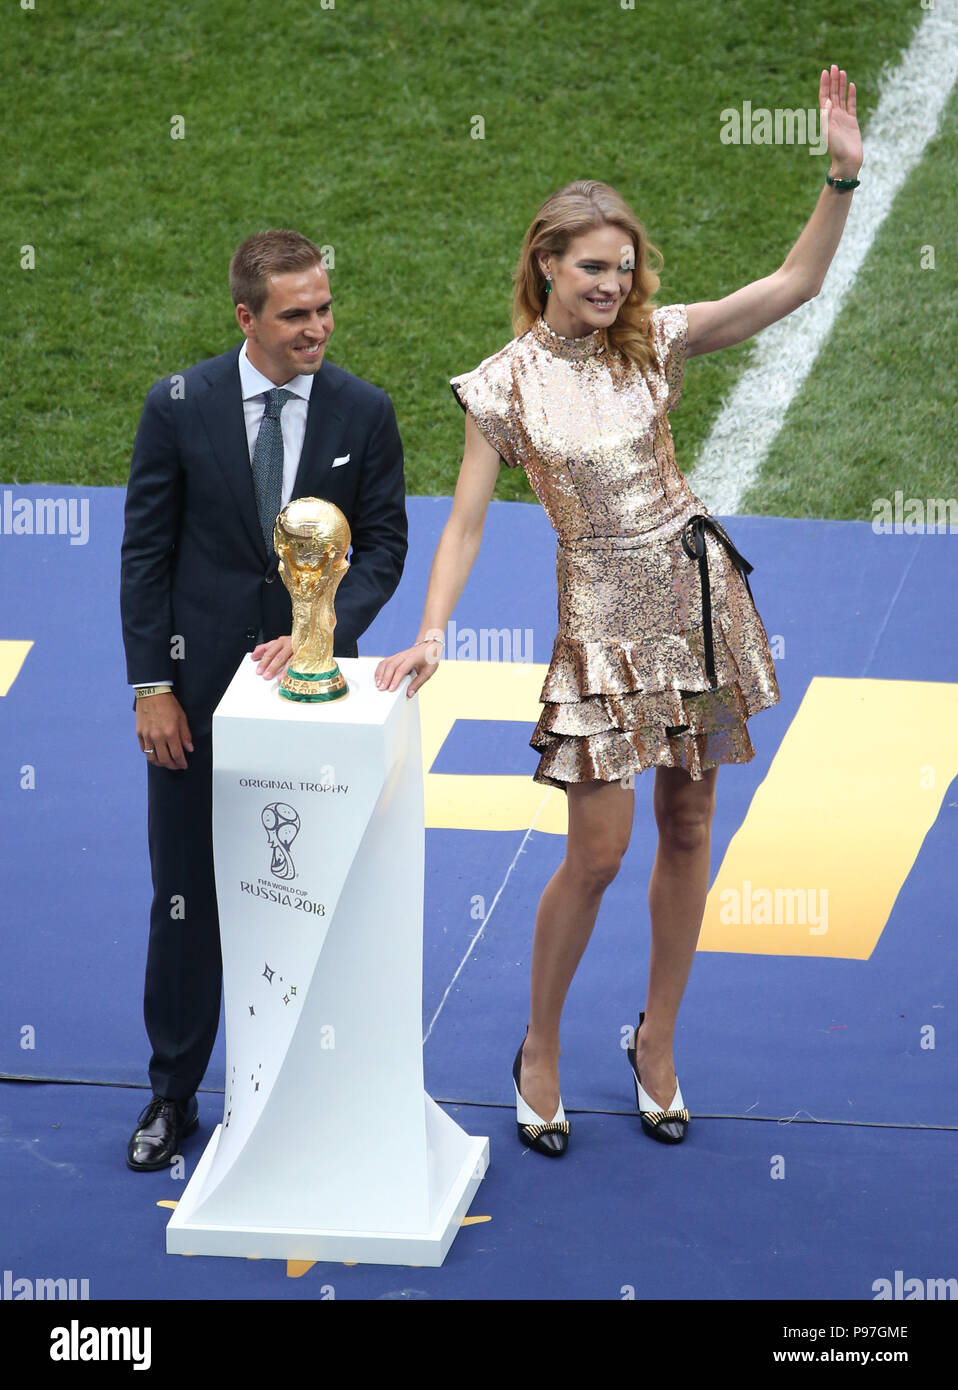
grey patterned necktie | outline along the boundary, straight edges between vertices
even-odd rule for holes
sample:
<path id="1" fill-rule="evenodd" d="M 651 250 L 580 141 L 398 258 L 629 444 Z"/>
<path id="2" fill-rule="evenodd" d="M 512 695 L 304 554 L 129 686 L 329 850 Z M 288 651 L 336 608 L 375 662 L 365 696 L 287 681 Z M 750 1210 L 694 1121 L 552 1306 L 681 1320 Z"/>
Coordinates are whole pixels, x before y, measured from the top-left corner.
<path id="1" fill-rule="evenodd" d="M 273 535 L 275 520 L 281 509 L 284 453 L 280 418 L 283 407 L 295 394 L 282 388 L 274 388 L 265 392 L 265 410 L 256 441 L 252 461 L 253 480 L 259 517 L 268 556 L 273 557 Z"/>

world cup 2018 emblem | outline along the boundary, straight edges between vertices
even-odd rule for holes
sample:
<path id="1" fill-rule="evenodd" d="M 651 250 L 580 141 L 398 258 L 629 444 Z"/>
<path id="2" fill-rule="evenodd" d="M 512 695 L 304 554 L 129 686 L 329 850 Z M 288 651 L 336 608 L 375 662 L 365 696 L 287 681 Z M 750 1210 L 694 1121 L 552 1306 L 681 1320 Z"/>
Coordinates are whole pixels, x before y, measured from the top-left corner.
<path id="1" fill-rule="evenodd" d="M 262 811 L 262 822 L 267 832 L 271 858 L 270 872 L 275 878 L 286 881 L 293 879 L 296 875 L 295 867 L 290 853 L 290 847 L 300 828 L 300 818 L 295 809 L 286 803 L 276 802 L 268 805 Z"/>

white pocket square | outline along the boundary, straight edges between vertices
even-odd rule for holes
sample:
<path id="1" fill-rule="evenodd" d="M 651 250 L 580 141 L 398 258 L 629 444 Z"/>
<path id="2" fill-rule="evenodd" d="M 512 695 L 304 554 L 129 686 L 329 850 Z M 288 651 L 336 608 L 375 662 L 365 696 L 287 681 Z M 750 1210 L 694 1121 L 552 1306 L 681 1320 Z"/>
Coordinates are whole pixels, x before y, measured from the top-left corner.
<path id="1" fill-rule="evenodd" d="M 345 456 L 341 456 L 334 458 L 332 465 L 334 468 L 348 463 L 350 459 L 350 455 L 348 452 Z"/>

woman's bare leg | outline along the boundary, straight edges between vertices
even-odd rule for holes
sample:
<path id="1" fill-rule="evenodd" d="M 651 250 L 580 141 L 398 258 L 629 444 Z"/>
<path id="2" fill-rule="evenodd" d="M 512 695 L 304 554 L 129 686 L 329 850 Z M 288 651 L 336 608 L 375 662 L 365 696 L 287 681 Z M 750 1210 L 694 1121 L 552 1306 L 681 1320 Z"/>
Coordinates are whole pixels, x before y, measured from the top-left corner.
<path id="1" fill-rule="evenodd" d="M 559 1100 L 559 1021 L 569 986 L 593 930 L 604 890 L 616 875 L 631 834 L 635 793 L 619 783 L 593 782 L 568 785 L 569 823 L 565 858 L 544 889 L 537 911 L 532 953 L 529 1032 L 523 1049 L 521 1091 L 524 1099 L 543 1120 L 551 1121 Z"/>
<path id="2" fill-rule="evenodd" d="M 671 1102 L 676 1086 L 673 1052 L 673 1037 L 677 1013 L 689 976 L 702 923 L 708 888 L 710 860 L 710 833 L 715 800 L 716 769 L 712 769 L 699 780 L 693 780 L 683 769 L 657 768 L 653 799 L 659 839 L 648 891 L 651 922 L 651 951 L 645 1018 L 637 1038 L 636 1062 L 644 1089 L 664 1110 Z"/>

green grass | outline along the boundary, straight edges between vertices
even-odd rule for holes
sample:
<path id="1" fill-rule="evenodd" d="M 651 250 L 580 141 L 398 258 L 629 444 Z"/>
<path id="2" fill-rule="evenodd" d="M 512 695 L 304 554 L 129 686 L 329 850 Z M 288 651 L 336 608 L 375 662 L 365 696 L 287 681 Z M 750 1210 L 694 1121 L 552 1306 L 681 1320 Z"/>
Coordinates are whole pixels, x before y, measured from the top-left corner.
<path id="1" fill-rule="evenodd" d="M 830 335 L 764 463 L 761 480 L 745 495 L 742 511 L 774 515 L 872 519 L 874 499 L 892 498 L 896 490 L 915 498 L 958 497 L 958 395 L 955 330 L 958 319 L 958 281 L 954 260 L 954 230 L 958 224 L 958 197 L 954 169 L 955 140 L 958 135 L 958 89 L 947 105 L 939 132 L 894 202 Z M 927 247 L 934 251 L 934 269 L 928 263 Z"/>
<path id="2" fill-rule="evenodd" d="M 228 259 L 241 238 L 264 226 L 291 226 L 334 248 L 335 331 L 329 358 L 388 389 L 397 407 L 412 494 L 451 494 L 461 458 L 463 419 L 447 383 L 509 340 L 510 277 L 525 229 L 545 195 L 575 177 L 599 177 L 622 190 L 667 258 L 659 303 L 716 298 L 780 265 L 814 207 L 827 162 L 795 147 L 726 147 L 719 142 L 720 112 L 725 106 L 815 106 L 820 67 L 836 60 L 855 78 L 865 133 L 882 65 L 893 65 L 923 12 L 909 0 L 802 0 L 785 8 L 779 0 L 645 0 L 630 12 L 611 0 L 506 4 L 354 0 L 324 11 L 312 0 L 234 9 L 210 2 L 163 6 L 132 0 L 105 7 L 67 0 L 28 11 L 4 6 L 0 66 L 10 119 L 3 212 L 8 322 L 5 399 L 0 407 L 3 481 L 122 485 L 142 401 L 152 381 L 240 341 L 226 282 Z M 901 368 L 880 362 L 885 408 L 851 433 L 854 396 L 829 413 L 836 458 L 904 441 L 929 368 L 926 354 L 908 351 Z M 692 362 L 674 428 L 680 466 L 687 469 L 751 351 L 748 344 Z M 932 283 L 895 274 L 895 295 L 880 284 L 870 315 L 912 309 L 951 273 L 943 266 Z M 784 471 L 806 470 L 774 506 L 804 514 L 819 485 L 820 465 L 791 444 Z M 521 471 L 503 469 L 496 495 L 532 499 Z M 954 377 L 954 342 L 938 335 L 939 370 Z M 945 245 L 944 205 L 919 239 Z M 36 246 L 37 269 L 20 270 L 18 247 Z M 849 515 L 837 489 L 820 515 Z M 169 138 L 173 115 L 185 117 L 186 139 Z M 475 114 L 485 117 L 485 140 L 469 138 Z"/>

